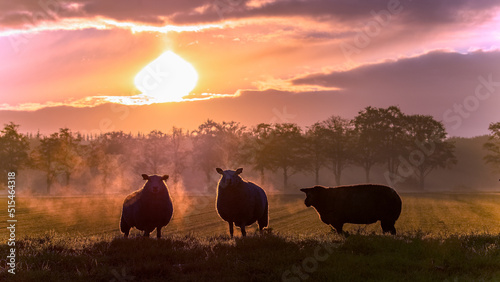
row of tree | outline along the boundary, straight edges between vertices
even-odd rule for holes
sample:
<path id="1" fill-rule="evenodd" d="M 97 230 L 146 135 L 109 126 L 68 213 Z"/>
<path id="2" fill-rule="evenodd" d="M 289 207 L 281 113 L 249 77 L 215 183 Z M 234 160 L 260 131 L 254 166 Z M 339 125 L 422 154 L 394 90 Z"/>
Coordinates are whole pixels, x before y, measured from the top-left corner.
<path id="1" fill-rule="evenodd" d="M 55 180 L 69 187 L 74 173 L 100 179 L 103 189 L 116 178 L 130 171 L 157 173 L 168 171 L 174 184 L 181 180 L 181 175 L 188 167 L 195 168 L 203 173 L 208 188 L 213 181 L 215 167 L 235 168 L 243 165 L 250 166 L 260 174 L 262 184 L 266 183 L 266 173 L 280 171 L 283 178 L 283 189 L 287 189 L 290 176 L 299 172 L 312 173 L 319 184 L 320 172 L 328 168 L 334 176 L 336 186 L 341 184 L 343 171 L 350 166 L 363 167 L 366 181 L 370 183 L 370 172 L 375 165 L 386 167 L 385 178 L 391 186 L 413 179 L 418 181 L 420 188 L 424 188 L 426 176 L 437 168 L 448 168 L 457 162 L 454 144 L 447 139 L 447 134 L 442 123 L 435 120 L 432 116 L 403 114 L 398 107 L 392 106 L 387 108 L 366 107 L 354 119 L 348 120 L 338 116 L 334 116 L 303 129 L 294 123 L 261 124 L 248 128 L 236 122 L 215 122 L 210 119 L 191 132 L 176 127 L 168 134 L 155 130 L 147 134 L 134 135 L 120 131 L 104 133 L 93 138 L 85 137 L 64 128 L 48 136 L 29 137 L 18 132 L 18 125 L 10 123 L 1 131 L 0 144 L 1 170 L 5 172 L 29 168 L 43 171 L 46 177 L 47 194 Z M 500 167 L 500 123 L 490 125 L 491 137 L 485 148 L 489 153 L 485 161 Z"/>

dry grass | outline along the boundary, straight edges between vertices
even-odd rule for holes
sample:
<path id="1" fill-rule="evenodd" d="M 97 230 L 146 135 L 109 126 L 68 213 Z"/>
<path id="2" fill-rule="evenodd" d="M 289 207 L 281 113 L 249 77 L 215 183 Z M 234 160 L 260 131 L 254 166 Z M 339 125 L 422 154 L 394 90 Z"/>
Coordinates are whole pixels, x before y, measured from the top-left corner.
<path id="1" fill-rule="evenodd" d="M 345 225 L 351 235 L 344 239 L 320 221 L 314 209 L 303 206 L 303 196 L 270 196 L 270 224 L 272 231 L 260 236 L 252 232 L 248 238 L 229 239 L 227 225 L 217 215 L 214 208 L 214 197 L 174 197 L 174 220 L 163 231 L 164 239 L 141 239 L 136 229 L 131 239 L 122 239 L 118 229 L 122 197 L 17 198 L 17 229 L 18 273 L 14 276 L 7 273 L 4 259 L 0 279 L 13 278 L 18 281 L 500 281 L 500 194 L 403 194 L 403 212 L 396 225 L 398 236 L 382 235 L 380 225 Z M 318 250 L 328 258 L 313 262 Z M 1 252 L 7 254 L 7 245 L 1 245 Z M 5 229 L 5 219 L 0 228 Z M 0 215 L 7 218 L 4 210 Z"/>

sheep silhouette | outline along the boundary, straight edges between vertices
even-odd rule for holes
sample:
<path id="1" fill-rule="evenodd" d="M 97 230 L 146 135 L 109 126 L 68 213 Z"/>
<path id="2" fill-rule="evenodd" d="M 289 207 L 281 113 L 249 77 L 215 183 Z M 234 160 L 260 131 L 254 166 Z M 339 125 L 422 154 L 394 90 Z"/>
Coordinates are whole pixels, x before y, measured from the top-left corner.
<path id="1" fill-rule="evenodd" d="M 363 224 L 369 224 L 374 223 L 380 220 L 383 232 L 389 232 L 396 235 L 395 223 L 400 215 L 402 207 L 402 203 L 401 199 L 395 190 L 387 186 L 371 184 L 359 184 L 361 185 L 341 186 L 333 188 L 328 188 L 321 186 L 299 189 L 306 194 L 305 205 L 308 207 L 313 206 L 316 210 L 323 222 L 334 227 L 339 234 L 343 234 L 343 225 L 346 223 Z"/>
<path id="2" fill-rule="evenodd" d="M 165 182 L 168 178 L 168 174 L 163 176 L 142 174 L 143 179 L 147 181 L 143 187 L 127 196 L 124 201 L 120 224 L 120 230 L 124 233 L 124 237 L 127 238 L 132 227 L 135 227 L 139 230 L 144 231 L 143 237 L 149 237 L 149 233 L 156 228 L 157 238 L 161 238 L 161 229 L 169 223 L 173 214 L 173 207 L 169 192 Z"/>
<path id="3" fill-rule="evenodd" d="M 244 170 L 240 168 L 235 171 L 229 170 L 223 171 L 220 167 L 215 170 L 222 175 L 218 183 L 216 205 L 217 211 L 220 217 L 229 224 L 229 230 L 231 238 L 233 237 L 233 223 L 241 229 L 242 236 L 246 236 L 246 232 L 245 227 L 258 222 L 259 229 L 262 233 L 263 228 L 267 227 L 269 218 L 268 213 L 268 202 L 266 194 L 264 190 L 254 183 L 243 180 L 239 175 Z"/>

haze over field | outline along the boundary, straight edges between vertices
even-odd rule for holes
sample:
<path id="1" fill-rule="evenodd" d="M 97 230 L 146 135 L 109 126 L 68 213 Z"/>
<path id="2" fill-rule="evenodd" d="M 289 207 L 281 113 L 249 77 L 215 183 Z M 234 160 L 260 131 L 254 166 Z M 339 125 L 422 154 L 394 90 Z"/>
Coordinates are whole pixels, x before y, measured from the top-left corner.
<path id="1" fill-rule="evenodd" d="M 209 118 L 220 122 L 234 120 L 250 126 L 262 122 L 293 122 L 305 127 L 335 114 L 350 119 L 366 106 L 385 107 L 396 104 L 407 114 L 427 114 L 444 123 L 449 135 L 469 137 L 486 134 L 490 123 L 500 121 L 500 49 L 500 2 L 485 0 L 460 0 L 449 4 L 443 1 L 376 0 L 356 5 L 347 0 L 331 1 L 251 0 L 223 1 L 173 1 L 151 2 L 121 1 L 119 7 L 100 1 L 21 1 L 1 3 L 0 27 L 0 121 L 21 124 L 21 131 L 49 134 L 63 127 L 82 132 L 104 132 L 116 130 L 149 132 L 154 129 L 168 131 L 173 125 L 191 130 Z M 153 63 L 169 50 L 177 55 L 187 64 L 169 60 Z M 186 64 L 194 68 L 197 78 L 189 69 Z"/>

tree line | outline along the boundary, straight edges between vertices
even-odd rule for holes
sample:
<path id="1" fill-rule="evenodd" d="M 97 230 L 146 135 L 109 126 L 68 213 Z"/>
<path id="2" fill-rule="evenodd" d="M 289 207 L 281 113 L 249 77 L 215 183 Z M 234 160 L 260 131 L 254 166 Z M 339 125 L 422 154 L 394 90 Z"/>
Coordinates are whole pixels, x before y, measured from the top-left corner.
<path id="1" fill-rule="evenodd" d="M 135 135 L 121 131 L 108 132 L 95 136 L 84 136 L 65 127 L 47 136 L 18 133 L 19 125 L 12 123 L 6 124 L 0 135 L 0 145 L 1 169 L 5 176 L 8 171 L 17 172 L 24 168 L 36 169 L 45 173 L 46 191 L 49 195 L 54 182 L 70 186 L 75 173 L 100 180 L 103 194 L 114 178 L 121 177 L 128 171 L 138 171 L 142 173 L 163 173 L 168 171 L 174 184 L 180 181 L 183 173 L 187 168 L 195 168 L 201 172 L 208 188 L 213 181 L 215 167 L 235 168 L 241 166 L 249 166 L 260 175 L 261 184 L 265 184 L 267 172 L 279 172 L 282 176 L 282 187 L 285 192 L 289 186 L 289 177 L 299 172 L 313 175 L 315 183 L 319 183 L 320 173 L 327 169 L 333 176 L 336 185 L 342 185 L 342 175 L 346 168 L 353 166 L 363 168 L 366 182 L 370 182 L 373 166 L 385 166 L 384 177 L 390 185 L 395 186 L 410 181 L 418 181 L 420 189 L 424 189 L 426 177 L 437 168 L 448 168 L 457 163 L 454 143 L 449 141 L 443 124 L 429 115 L 407 115 L 395 106 L 385 108 L 365 107 L 351 120 L 335 116 L 309 126 L 304 129 L 293 123 L 262 123 L 252 127 L 246 127 L 237 122 L 218 122 L 208 120 L 192 131 L 173 127 L 170 133 L 154 130 L 148 133 Z M 500 169 L 500 122 L 490 125 L 491 136 L 484 148 L 489 152 L 484 161 Z"/>

